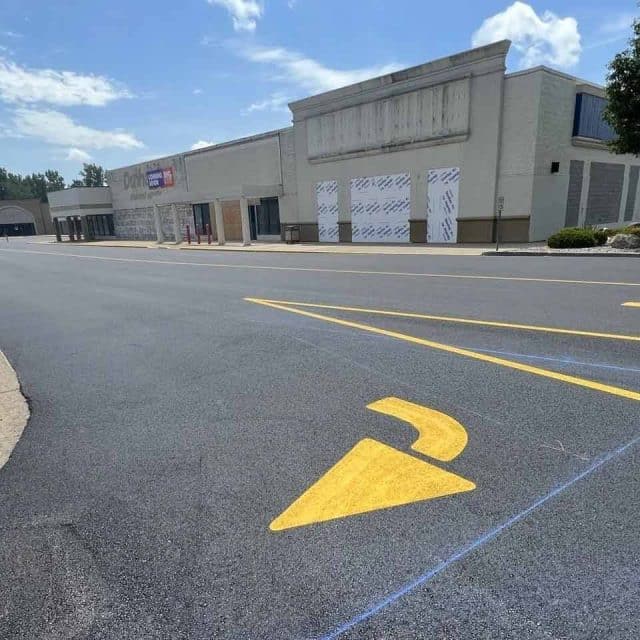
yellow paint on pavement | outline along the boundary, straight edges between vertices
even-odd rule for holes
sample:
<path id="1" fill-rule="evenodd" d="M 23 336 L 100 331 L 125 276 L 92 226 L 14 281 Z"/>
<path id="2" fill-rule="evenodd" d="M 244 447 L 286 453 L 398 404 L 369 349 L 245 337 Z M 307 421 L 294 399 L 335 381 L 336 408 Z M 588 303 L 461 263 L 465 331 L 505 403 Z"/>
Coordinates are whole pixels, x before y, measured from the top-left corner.
<path id="1" fill-rule="evenodd" d="M 461 477 L 420 460 L 373 439 L 362 439 L 335 465 L 270 524 L 271 531 L 279 531 L 373 511 L 441 497 L 475 489 L 475 484 Z"/>
<path id="2" fill-rule="evenodd" d="M 409 423 L 418 431 L 419 437 L 411 446 L 413 450 L 441 461 L 451 461 L 460 455 L 467 445 L 468 438 L 466 430 L 458 421 L 447 415 L 427 407 L 406 401 L 399 398 L 389 397 L 377 401 L 367 405 L 367 409 L 391 416 Z"/>
<path id="3" fill-rule="evenodd" d="M 370 325 L 341 319 L 295 308 L 281 304 L 277 304 L 264 299 L 254 298 L 244 298 L 247 301 L 311 318 L 392 338 L 442 351 L 501 366 L 562 382 L 636 401 L 640 401 L 640 392 L 622 388 L 575 376 L 565 374 L 482 353 L 445 344 L 394 331 L 384 329 Z"/>
<path id="4" fill-rule="evenodd" d="M 640 308 L 640 302 L 636 302 L 630 301 L 629 302 L 623 303 L 622 306 L 627 307 Z"/>
<path id="5" fill-rule="evenodd" d="M 640 342 L 640 336 L 618 334 L 543 326 L 511 323 L 447 316 L 443 316 L 408 312 L 374 309 L 359 307 L 319 304 L 290 301 L 268 300 L 268 302 L 299 307 L 323 309 L 363 313 L 374 315 L 430 320 L 502 328 L 550 333 L 573 335 L 584 337 L 598 338 Z M 622 306 L 640 306 L 640 303 L 627 303 Z"/>

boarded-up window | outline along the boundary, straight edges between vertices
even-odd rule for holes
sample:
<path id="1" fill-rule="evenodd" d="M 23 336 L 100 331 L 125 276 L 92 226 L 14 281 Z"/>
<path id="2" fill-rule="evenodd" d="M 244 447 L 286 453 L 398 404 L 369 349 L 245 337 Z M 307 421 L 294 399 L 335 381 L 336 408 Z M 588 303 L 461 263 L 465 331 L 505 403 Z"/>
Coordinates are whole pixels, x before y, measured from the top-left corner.
<path id="1" fill-rule="evenodd" d="M 586 224 L 593 225 L 617 222 L 619 216 L 625 167 L 621 164 L 593 162 L 591 164 L 589 192 L 587 203 Z"/>

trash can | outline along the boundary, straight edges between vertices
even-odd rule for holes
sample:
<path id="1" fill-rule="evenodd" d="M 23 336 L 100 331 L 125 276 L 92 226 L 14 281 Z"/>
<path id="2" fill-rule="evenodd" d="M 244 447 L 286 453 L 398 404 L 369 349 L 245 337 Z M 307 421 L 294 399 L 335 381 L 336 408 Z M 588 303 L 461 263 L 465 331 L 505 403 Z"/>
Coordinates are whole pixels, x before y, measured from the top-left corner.
<path id="1" fill-rule="evenodd" d="M 287 244 L 300 243 L 300 229 L 299 225 L 286 225 L 284 231 L 285 241 Z"/>

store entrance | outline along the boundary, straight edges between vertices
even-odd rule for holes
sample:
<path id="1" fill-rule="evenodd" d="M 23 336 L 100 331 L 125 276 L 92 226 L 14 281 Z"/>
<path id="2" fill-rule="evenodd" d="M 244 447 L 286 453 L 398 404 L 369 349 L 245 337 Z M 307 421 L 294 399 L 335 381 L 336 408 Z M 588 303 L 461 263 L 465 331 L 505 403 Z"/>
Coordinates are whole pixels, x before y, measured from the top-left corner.
<path id="1" fill-rule="evenodd" d="M 210 206 L 206 203 L 202 204 L 194 204 L 193 206 L 194 228 L 195 232 L 205 236 L 207 232 L 207 224 L 210 230 L 211 228 Z"/>
<path id="2" fill-rule="evenodd" d="M 274 240 L 280 237 L 280 227 L 279 206 L 278 197 L 274 198 L 264 198 L 260 200 L 260 205 L 254 206 L 255 226 L 256 239 L 265 239 Z"/>
<path id="3" fill-rule="evenodd" d="M 11 236 L 20 236 L 35 235 L 36 231 L 34 223 L 10 223 L 8 224 L 0 224 L 0 237 Z"/>

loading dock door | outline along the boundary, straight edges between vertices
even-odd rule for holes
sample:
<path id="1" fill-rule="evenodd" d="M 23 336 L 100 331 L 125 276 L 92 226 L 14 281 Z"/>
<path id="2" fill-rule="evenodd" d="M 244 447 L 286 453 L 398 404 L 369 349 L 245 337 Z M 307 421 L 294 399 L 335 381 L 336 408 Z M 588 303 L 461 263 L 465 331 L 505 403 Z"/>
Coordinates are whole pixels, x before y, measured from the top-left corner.
<path id="1" fill-rule="evenodd" d="M 459 191 L 460 170 L 457 166 L 452 168 L 433 169 L 428 171 L 427 200 L 427 242 L 438 243 L 456 243 L 457 237 L 458 198 Z"/>

